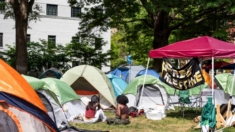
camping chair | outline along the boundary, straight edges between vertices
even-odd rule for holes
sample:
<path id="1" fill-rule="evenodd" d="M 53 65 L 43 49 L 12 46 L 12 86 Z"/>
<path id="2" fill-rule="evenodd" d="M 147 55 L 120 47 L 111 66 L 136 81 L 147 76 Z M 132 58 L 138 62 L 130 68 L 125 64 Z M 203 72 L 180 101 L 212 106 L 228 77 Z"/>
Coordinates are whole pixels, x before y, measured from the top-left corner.
<path id="1" fill-rule="evenodd" d="M 183 117 L 184 117 L 184 112 L 186 108 L 193 110 L 193 108 L 197 108 L 198 106 L 197 107 L 198 103 L 198 99 L 199 99 L 198 97 L 192 98 L 190 98 L 189 91 L 190 90 L 180 90 L 179 93 L 179 102 L 181 109 L 180 107 L 180 111 Z"/>

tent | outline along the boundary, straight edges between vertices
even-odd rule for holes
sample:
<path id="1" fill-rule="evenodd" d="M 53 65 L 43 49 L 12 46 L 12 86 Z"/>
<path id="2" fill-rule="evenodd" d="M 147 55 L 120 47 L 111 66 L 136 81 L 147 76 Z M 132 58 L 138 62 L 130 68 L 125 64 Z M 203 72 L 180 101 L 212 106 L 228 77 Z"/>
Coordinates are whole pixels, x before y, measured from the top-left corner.
<path id="1" fill-rule="evenodd" d="M 137 66 L 125 66 L 119 67 L 109 73 L 112 74 L 121 78 L 128 83 L 133 79 L 136 77 L 137 73 L 139 73 L 141 70 L 146 69 L 141 65 Z"/>
<path id="2" fill-rule="evenodd" d="M 160 77 L 160 75 L 153 69 L 147 69 L 147 75 L 150 75 L 154 76 L 159 79 Z M 136 77 L 143 75 L 146 73 L 146 69 L 141 70 L 139 73 L 137 73 Z"/>
<path id="3" fill-rule="evenodd" d="M 187 40 L 177 42 L 160 48 L 151 50 L 149 53 L 149 57 L 152 58 L 188 58 L 195 57 L 205 59 L 211 58 L 212 60 L 212 75 L 214 75 L 214 58 L 234 58 L 235 56 L 235 45 L 227 42 L 223 41 L 207 36 L 203 36 L 201 37 L 195 38 Z M 214 76 L 212 76 L 212 95 L 213 97 L 214 83 Z M 148 58 L 148 64 L 150 60 Z"/>
<path id="4" fill-rule="evenodd" d="M 115 96 L 117 97 L 117 96 L 122 94 L 122 93 L 125 89 L 127 87 L 127 83 L 119 77 L 116 76 L 111 74 L 107 74 L 107 76 L 109 79 L 114 89 Z"/>
<path id="5" fill-rule="evenodd" d="M 0 131 L 3 132 L 7 131 L 14 132 L 40 132 L 57 132 L 59 131 L 55 124 L 48 115 L 46 109 L 38 96 L 31 86 L 30 86 L 24 78 L 11 67 L 7 64 L 4 61 L 0 60 L 0 74 L 1 72 L 0 81 Z"/>
<path id="6" fill-rule="evenodd" d="M 44 81 L 36 78 L 24 75 L 22 75 L 27 81 L 34 89 L 43 103 L 47 110 L 48 114 L 51 118 L 56 124 L 58 128 L 63 128 L 67 126 L 68 126 L 68 121 L 66 116 L 59 101 L 56 96 L 54 92 L 48 89 L 50 87 L 48 86 L 44 86 L 47 85 Z"/>
<path id="7" fill-rule="evenodd" d="M 168 99 L 169 97 L 163 86 L 162 86 L 158 84 L 162 84 L 160 80 L 159 79 L 155 77 L 150 75 L 146 75 L 146 78 L 143 93 L 141 100 L 143 101 L 140 101 L 140 97 L 144 80 L 144 76 L 140 76 L 136 78 L 131 81 L 123 92 L 123 94 L 127 96 L 129 100 L 128 107 L 134 106 L 135 107 L 140 106 L 146 108 L 150 108 L 156 106 L 157 104 L 162 105 L 166 105 L 164 106 L 168 107 L 169 101 Z"/>
<path id="8" fill-rule="evenodd" d="M 93 95 L 99 95 L 100 97 L 100 102 L 101 106 L 105 109 L 110 107 L 111 106 L 117 107 L 116 106 L 116 100 L 113 88 L 111 83 L 107 77 L 104 72 L 103 72 L 99 69 L 95 67 L 87 65 L 81 65 L 72 68 L 65 72 L 63 76 L 62 76 L 60 80 L 65 82 L 72 87 L 75 91 L 81 98 L 82 101 L 86 104 L 90 101 L 90 97 Z"/>
<path id="9" fill-rule="evenodd" d="M 45 79 L 41 79 L 47 84 L 48 88 L 47 89 L 51 91 L 53 91 L 60 103 L 66 116 L 68 121 L 72 121 L 75 118 L 85 113 L 85 105 L 81 100 L 80 98 L 69 85 L 62 81 L 54 78 L 43 78 Z"/>
<path id="10" fill-rule="evenodd" d="M 229 73 L 222 73 L 217 75 L 216 74 L 215 79 L 217 84 L 220 88 L 224 90 L 224 92 L 230 95 L 235 95 L 235 84 L 232 83 L 234 83 L 233 80 L 234 75 Z"/>
<path id="11" fill-rule="evenodd" d="M 39 79 L 49 77 L 60 79 L 63 74 L 59 69 L 53 67 L 49 69 L 44 72 L 38 77 Z"/>

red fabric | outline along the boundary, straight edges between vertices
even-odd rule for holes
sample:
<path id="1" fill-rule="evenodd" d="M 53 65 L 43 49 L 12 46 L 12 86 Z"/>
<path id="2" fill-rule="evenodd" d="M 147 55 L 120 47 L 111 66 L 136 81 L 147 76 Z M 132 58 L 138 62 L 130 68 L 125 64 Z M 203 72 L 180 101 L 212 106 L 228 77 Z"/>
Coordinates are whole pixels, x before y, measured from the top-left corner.
<path id="1" fill-rule="evenodd" d="M 216 69 L 220 69 L 225 66 L 230 65 L 230 63 L 226 62 L 222 62 L 224 61 L 220 62 L 215 62 L 214 65 L 215 70 Z M 206 69 L 212 69 L 212 65 L 207 65 L 209 66 L 203 67 Z"/>
<path id="2" fill-rule="evenodd" d="M 151 58 L 164 58 L 162 57 L 171 58 L 181 58 L 198 57 L 207 58 L 211 57 L 220 58 L 230 58 L 235 57 L 235 45 L 227 42 L 223 41 L 207 36 L 202 36 L 204 37 L 200 37 L 187 40 L 181 41 L 171 44 L 167 46 L 156 49 L 150 51 L 149 56 Z"/>
<path id="3" fill-rule="evenodd" d="M 85 116 L 87 118 L 94 118 L 95 116 L 95 111 L 96 113 L 95 109 L 86 109 Z"/>

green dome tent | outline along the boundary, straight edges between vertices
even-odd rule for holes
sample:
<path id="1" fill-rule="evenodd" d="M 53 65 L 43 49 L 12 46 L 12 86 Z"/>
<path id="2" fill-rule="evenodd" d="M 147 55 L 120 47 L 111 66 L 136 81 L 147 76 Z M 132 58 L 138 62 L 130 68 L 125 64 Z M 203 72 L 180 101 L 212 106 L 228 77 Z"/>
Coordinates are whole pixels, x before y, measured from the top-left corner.
<path id="1" fill-rule="evenodd" d="M 49 115 L 54 121 L 57 125 L 58 128 L 62 128 L 69 124 L 67 122 L 72 120 L 79 115 L 84 113 L 85 107 L 85 105 L 83 104 L 78 96 L 68 85 L 61 81 L 53 78 L 39 79 L 32 77 L 24 75 L 22 75 L 27 81 L 34 89 L 37 93 L 42 101 L 44 105 L 47 109 Z"/>

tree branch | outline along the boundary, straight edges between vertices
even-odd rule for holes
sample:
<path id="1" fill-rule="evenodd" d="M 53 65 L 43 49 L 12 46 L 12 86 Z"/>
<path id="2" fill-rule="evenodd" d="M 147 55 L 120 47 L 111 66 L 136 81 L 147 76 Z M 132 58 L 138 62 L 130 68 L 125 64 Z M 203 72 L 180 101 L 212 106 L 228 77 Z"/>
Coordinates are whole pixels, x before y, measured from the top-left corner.
<path id="1" fill-rule="evenodd" d="M 204 17 L 206 18 L 201 18 L 202 16 L 216 12 L 223 10 L 224 8 L 221 7 L 225 6 L 225 4 L 221 5 L 220 7 L 211 9 L 203 10 L 201 10 L 194 14 L 199 14 L 195 16 L 194 19 L 196 23 L 197 23 L 205 19 L 207 19 L 208 16 Z M 190 18 L 185 18 L 185 19 L 181 21 L 181 22 L 174 26 L 170 27 L 170 31 L 174 30 L 180 27 L 185 25 L 185 24 L 188 20 Z"/>

